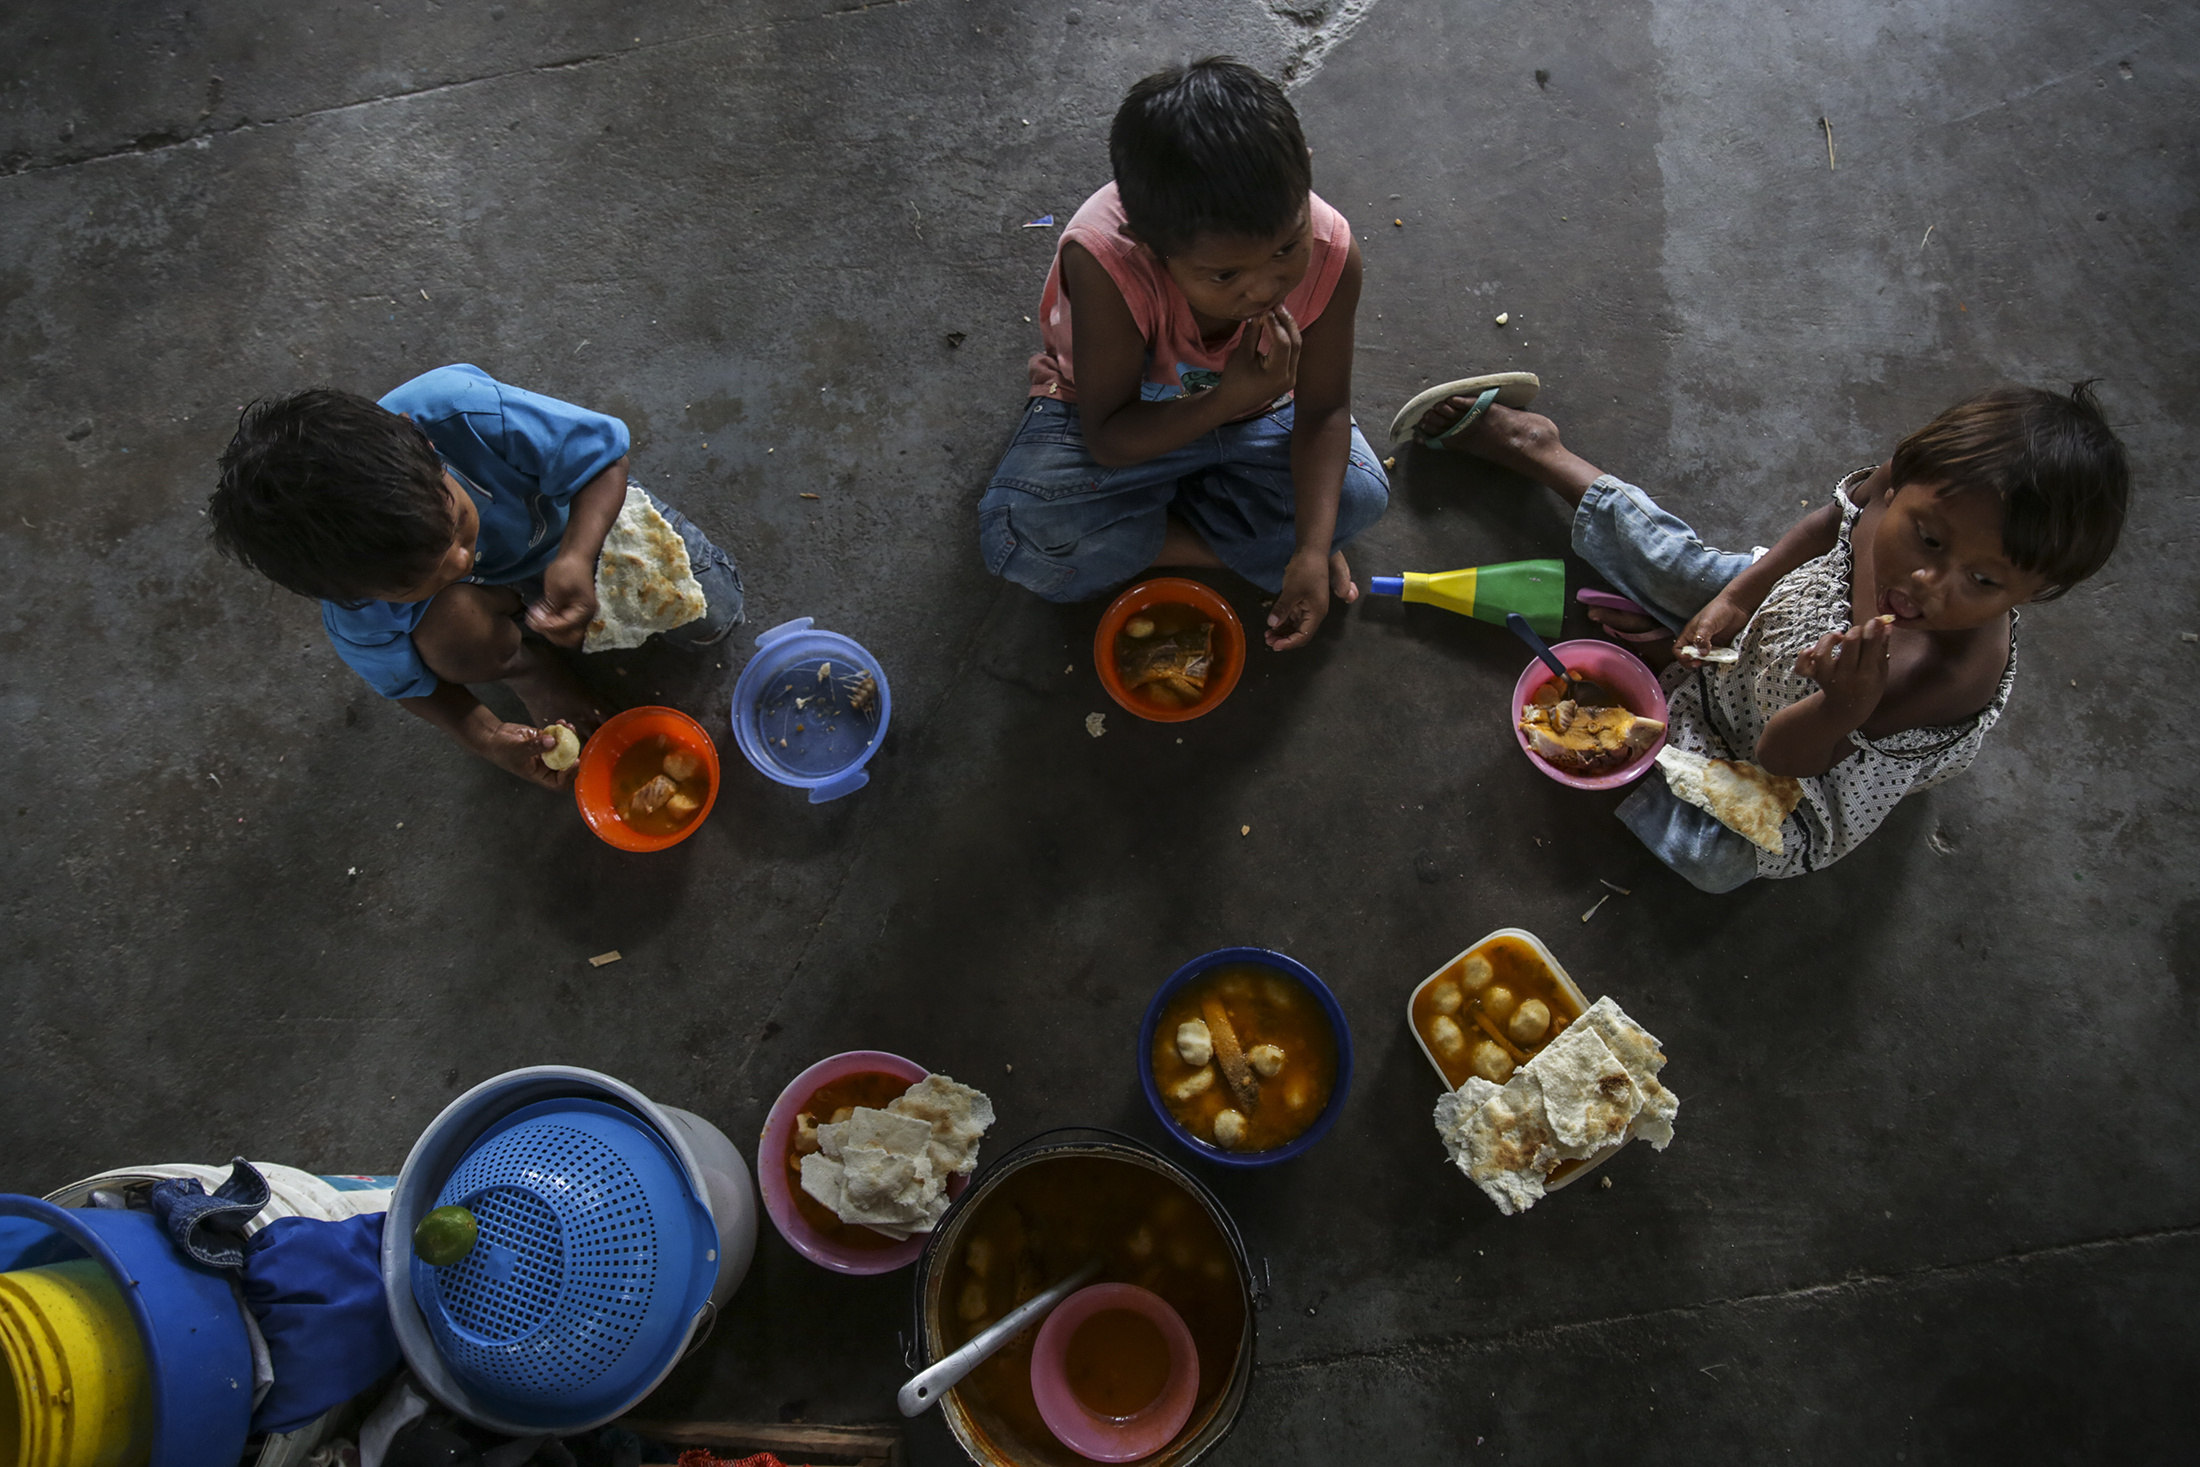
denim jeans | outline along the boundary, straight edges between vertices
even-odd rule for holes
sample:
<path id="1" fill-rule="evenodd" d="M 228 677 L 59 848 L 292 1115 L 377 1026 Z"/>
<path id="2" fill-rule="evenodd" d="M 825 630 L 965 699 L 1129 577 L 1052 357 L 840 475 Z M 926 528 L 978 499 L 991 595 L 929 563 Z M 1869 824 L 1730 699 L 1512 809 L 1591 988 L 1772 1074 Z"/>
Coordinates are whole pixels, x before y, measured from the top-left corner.
<path id="1" fill-rule="evenodd" d="M 1589 487 L 1576 511 L 1571 532 L 1575 550 L 1613 585 L 1676 633 L 1755 558 L 1750 554 L 1708 548 L 1690 526 L 1658 505 L 1642 490 L 1606 474 Z M 1703 891 L 1723 894 L 1757 876 L 1756 847 L 1703 810 L 1676 798 L 1661 777 L 1645 777 L 1615 813 L 1662 861 Z"/>
<path id="2" fill-rule="evenodd" d="M 704 647 L 716 644 L 744 619 L 744 584 L 734 560 L 680 512 L 631 478 L 630 487 L 641 488 L 657 511 L 684 540 L 692 572 L 703 590 L 707 608 L 703 617 L 659 634 L 668 644 L 686 647 Z M 514 584 L 525 605 L 539 600 L 545 591 L 539 575 Z"/>
<path id="3" fill-rule="evenodd" d="M 1137 464 L 1111 468 L 1100 465 L 1085 447 L 1078 405 L 1042 397 L 1029 399 L 1022 421 L 980 502 L 980 547 L 988 572 L 1018 583 L 1050 601 L 1067 602 L 1096 598 L 1138 576 L 1160 553 L 1171 512 L 1193 527 L 1229 569 L 1271 592 L 1278 591 L 1296 543 L 1291 456 L 1293 403 L 1205 434 L 1183 447 Z M 1388 505 L 1388 481 L 1357 425 L 1353 426 L 1331 547 L 1344 545 L 1379 519 Z"/>

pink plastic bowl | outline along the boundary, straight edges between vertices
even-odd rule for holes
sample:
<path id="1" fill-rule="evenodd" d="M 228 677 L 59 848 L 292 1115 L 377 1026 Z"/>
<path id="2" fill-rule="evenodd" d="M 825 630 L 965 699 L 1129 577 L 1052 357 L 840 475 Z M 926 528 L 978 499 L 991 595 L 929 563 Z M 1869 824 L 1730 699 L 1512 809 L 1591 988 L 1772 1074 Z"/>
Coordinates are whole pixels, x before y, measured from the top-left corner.
<path id="1" fill-rule="evenodd" d="M 1602 639 L 1579 639 L 1557 643 L 1551 649 L 1567 667 L 1608 687 L 1633 714 L 1661 722 L 1668 721 L 1668 703 L 1655 673 L 1635 655 Z M 1604 775 L 1585 777 L 1563 772 L 1533 753 L 1518 721 L 1538 690 L 1556 679 L 1541 659 L 1532 659 L 1516 684 L 1511 705 L 1513 732 L 1522 752 L 1537 769 L 1555 781 L 1576 789 L 1601 790 L 1623 787 L 1641 777 L 1650 768 L 1665 741 L 1662 737 L 1632 763 Z"/>
<path id="2" fill-rule="evenodd" d="M 908 1266 L 920 1256 L 929 1238 L 923 1234 L 878 1248 L 852 1248 L 822 1234 L 801 1215 L 785 1165 L 797 1114 L 811 1096 L 828 1084 L 860 1073 L 884 1073 L 903 1077 L 913 1086 L 930 1072 L 906 1058 L 880 1051 L 854 1051 L 832 1056 L 809 1067 L 788 1084 L 770 1109 L 759 1141 L 756 1158 L 759 1189 L 766 1212 L 782 1237 L 800 1254 L 826 1269 L 850 1275 L 882 1274 Z M 960 1195 L 969 1178 L 957 1175 L 948 1182 L 948 1196 Z"/>
<path id="3" fill-rule="evenodd" d="M 1031 1383 L 1037 1407 L 1044 1423 L 1062 1443 L 1088 1459 L 1103 1462 L 1133 1462 L 1153 1455 L 1171 1443 L 1191 1415 L 1199 1385 L 1199 1359 L 1190 1332 L 1173 1307 L 1152 1292 L 1130 1284 L 1096 1284 L 1072 1295 L 1049 1314 L 1035 1342 L 1031 1366 Z M 1159 1396 L 1135 1415 L 1117 1420 L 1092 1412 L 1074 1395 L 1066 1375 L 1066 1351 L 1078 1327 L 1095 1314 L 1120 1308 L 1143 1315 L 1159 1327 L 1170 1349 L 1170 1372 Z"/>

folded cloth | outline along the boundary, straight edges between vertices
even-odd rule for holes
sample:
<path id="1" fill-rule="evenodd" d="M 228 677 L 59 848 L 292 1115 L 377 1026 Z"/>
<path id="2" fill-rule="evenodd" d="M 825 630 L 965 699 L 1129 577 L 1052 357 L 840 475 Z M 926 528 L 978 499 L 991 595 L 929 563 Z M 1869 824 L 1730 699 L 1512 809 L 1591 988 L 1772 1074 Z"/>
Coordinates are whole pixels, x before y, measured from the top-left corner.
<path id="1" fill-rule="evenodd" d="M 268 1204 L 272 1192 L 265 1178 L 243 1157 L 233 1158 L 231 1174 L 210 1197 L 196 1178 L 170 1178 L 154 1185 L 148 1205 L 178 1247 L 194 1260 L 212 1268 L 239 1270 L 245 1263 L 245 1226 Z"/>
<path id="2" fill-rule="evenodd" d="M 290 1431 L 366 1390 L 400 1365 L 400 1350 L 389 1316 L 380 1269 L 381 1237 L 386 1214 L 378 1213 L 334 1221 L 295 1217 L 278 1219 L 253 1236 L 244 1264 L 243 1297 L 267 1342 L 275 1383 L 252 1415 L 252 1433 Z"/>

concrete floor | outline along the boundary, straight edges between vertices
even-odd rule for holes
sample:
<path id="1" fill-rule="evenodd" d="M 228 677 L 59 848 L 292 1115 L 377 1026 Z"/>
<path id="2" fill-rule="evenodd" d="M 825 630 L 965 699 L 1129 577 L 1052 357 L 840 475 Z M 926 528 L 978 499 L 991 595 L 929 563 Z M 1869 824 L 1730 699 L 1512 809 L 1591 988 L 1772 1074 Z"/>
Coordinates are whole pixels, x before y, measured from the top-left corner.
<path id="1" fill-rule="evenodd" d="M 2088 1 L 1546 2 L 939 0 L 161 6 L 110 2 L 0 13 L 0 417 L 16 461 L 0 487 L 7 802 L 0 1184 L 36 1193 L 108 1164 L 250 1154 L 325 1170 L 390 1170 L 447 1097 L 499 1069 L 550 1060 L 601 1067 L 746 1139 L 794 1071 L 839 1048 L 887 1046 L 991 1091 L 1001 1145 L 1064 1122 L 1157 1136 L 1129 1060 L 1145 996 L 1183 958 L 1231 942 L 1284 948 L 1327 977 L 1353 1019 L 1359 1079 L 1333 1137 L 1284 1170 L 1215 1180 L 1274 1276 L 1251 1402 L 1218 1462 L 2163 1460 L 2200 1428 L 2191 1319 L 2200 1302 L 2200 949 L 2190 737 L 2157 733 L 2150 687 L 2200 677 L 2193 426 L 2200 11 Z M 1052 231 L 1105 176 L 1104 122 L 1125 85 L 1157 64 L 1222 49 L 1294 78 L 1321 192 L 1351 217 L 1367 254 L 1356 403 L 1372 428 L 1436 373 L 1532 366 L 1572 443 L 1737 545 L 1761 541 L 1943 404 L 1988 382 L 2096 376 L 2135 461 L 2139 495 L 2122 551 L 2097 583 L 2023 618 L 2021 691 L 1970 775 L 1905 805 L 1863 851 L 1827 874 L 1708 899 L 1661 871 L 1609 811 L 1528 771 L 1499 713 L 1522 654 L 1496 630 L 1391 602 L 1336 616 L 1307 653 L 1256 657 L 1228 707 L 1180 731 L 1115 716 L 1093 741 L 1092 607 L 1054 609 L 982 575 L 972 505 L 1015 418 Z M 372 392 L 449 360 L 626 416 L 638 472 L 738 552 L 755 629 L 807 614 L 877 650 L 898 695 L 892 741 L 860 795 L 819 808 L 735 765 L 708 827 L 670 855 L 625 858 L 589 838 L 570 807 L 464 758 L 335 662 L 310 607 L 213 556 L 198 511 L 240 402 L 321 381 Z M 1494 926 L 1527 926 L 1663 1038 L 1685 1107 L 1674 1147 L 1506 1220 L 1443 1163 L 1427 1119 L 1437 1089 L 1400 1018 L 1410 983 Z M 890 1416 L 908 1280 L 827 1277 L 767 1233 L 731 1316 L 652 1411 L 842 1421 Z M 1463 464 L 1406 457 L 1361 573 L 1555 554 L 1563 524 L 1549 497 Z M 721 667 L 632 658 L 611 684 L 719 720 L 742 647 Z M 913 1430 L 916 1462 L 959 1459 L 933 1419 Z"/>

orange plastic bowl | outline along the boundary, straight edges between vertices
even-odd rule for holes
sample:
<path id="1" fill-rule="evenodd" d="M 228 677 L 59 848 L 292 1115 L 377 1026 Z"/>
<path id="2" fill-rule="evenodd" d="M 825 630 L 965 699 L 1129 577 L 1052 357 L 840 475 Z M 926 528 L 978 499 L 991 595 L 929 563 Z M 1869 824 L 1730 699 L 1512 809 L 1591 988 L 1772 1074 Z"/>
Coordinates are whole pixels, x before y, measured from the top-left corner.
<path id="1" fill-rule="evenodd" d="M 1105 610 L 1093 639 L 1095 663 L 1102 685 L 1116 703 L 1134 715 L 1151 721 L 1176 722 L 1200 717 L 1220 704 L 1234 689 L 1246 660 L 1246 636 L 1242 625 L 1225 598 L 1207 586 L 1191 579 L 1170 577 L 1140 582 L 1120 594 Z M 1214 623 L 1216 634 L 1212 649 L 1213 665 L 1203 698 L 1193 704 L 1175 709 L 1147 700 L 1124 685 L 1116 666 L 1115 641 L 1133 615 L 1161 605 L 1187 605 Z"/>
<path id="2" fill-rule="evenodd" d="M 687 838 L 708 818 L 719 790 L 720 768 L 717 751 L 704 726 L 674 708 L 650 706 L 625 710 L 606 721 L 586 743 L 579 758 L 573 787 L 576 804 L 585 823 L 603 841 L 623 851 L 648 852 L 665 849 Z M 673 745 L 702 759 L 708 788 L 701 810 L 679 830 L 667 835 L 647 835 L 631 827 L 612 805 L 612 772 L 622 756 L 642 740 L 659 734 L 668 735 Z"/>

